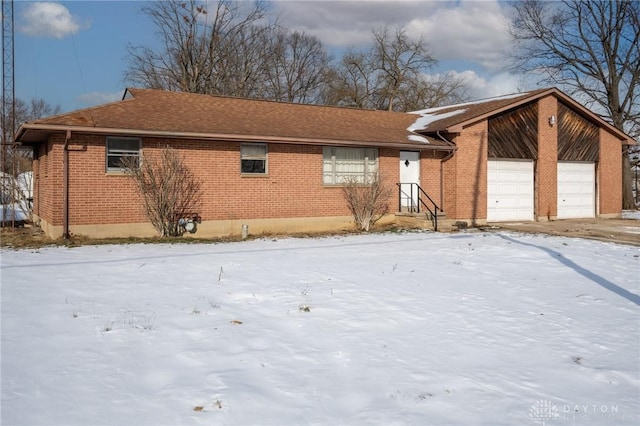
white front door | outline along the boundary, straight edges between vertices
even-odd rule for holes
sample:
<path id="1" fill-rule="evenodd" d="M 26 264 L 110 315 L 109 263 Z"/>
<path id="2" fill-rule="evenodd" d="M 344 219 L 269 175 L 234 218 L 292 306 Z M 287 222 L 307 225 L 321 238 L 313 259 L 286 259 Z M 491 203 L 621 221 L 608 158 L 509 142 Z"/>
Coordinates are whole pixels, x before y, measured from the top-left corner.
<path id="1" fill-rule="evenodd" d="M 418 186 L 420 183 L 420 153 L 411 151 L 400 151 L 400 165 L 400 174 L 399 172 L 401 191 L 400 195 L 401 209 L 403 211 L 414 211 L 418 209 Z"/>
<path id="2" fill-rule="evenodd" d="M 558 186 L 557 193 L 558 197 L 557 218 L 592 218 L 595 214 L 595 164 L 592 162 L 558 162 L 557 173 L 557 182 Z"/>
<path id="3" fill-rule="evenodd" d="M 487 222 L 512 221 L 532 221 L 534 217 L 534 162 L 529 160 L 489 160 L 487 170 Z"/>

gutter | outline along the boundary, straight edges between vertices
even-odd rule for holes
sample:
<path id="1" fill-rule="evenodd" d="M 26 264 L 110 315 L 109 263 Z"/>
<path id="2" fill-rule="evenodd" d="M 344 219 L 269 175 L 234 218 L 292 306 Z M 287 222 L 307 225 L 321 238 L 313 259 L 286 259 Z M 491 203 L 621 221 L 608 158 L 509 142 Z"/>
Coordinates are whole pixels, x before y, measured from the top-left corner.
<path id="1" fill-rule="evenodd" d="M 131 136 L 182 139 L 195 139 L 215 141 L 266 142 L 287 144 L 310 145 L 346 146 L 381 147 L 388 147 L 406 149 L 410 148 L 420 150 L 451 151 L 451 146 L 434 147 L 423 143 L 414 143 L 375 141 L 361 141 L 315 138 L 306 138 L 248 135 L 213 133 L 179 132 L 132 129 L 84 127 L 74 127 L 73 131 L 77 133 L 100 134 L 105 134 L 114 136 L 123 135 Z M 70 131 L 69 126 L 55 125 L 48 125 L 32 123 L 25 123 L 18 131 L 21 138 L 28 130 L 53 131 Z M 21 142 L 27 146 L 30 142 Z"/>
<path id="2" fill-rule="evenodd" d="M 69 143 L 71 136 L 71 130 L 67 128 L 63 152 L 63 238 L 68 239 L 70 238 L 69 227 L 69 148 Z"/>

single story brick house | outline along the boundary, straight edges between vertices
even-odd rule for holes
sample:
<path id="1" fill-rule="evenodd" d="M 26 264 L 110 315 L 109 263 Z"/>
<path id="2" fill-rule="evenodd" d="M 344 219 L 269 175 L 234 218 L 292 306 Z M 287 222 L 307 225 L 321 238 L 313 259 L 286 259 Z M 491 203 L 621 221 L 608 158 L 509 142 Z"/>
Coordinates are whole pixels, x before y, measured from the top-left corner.
<path id="1" fill-rule="evenodd" d="M 30 122 L 19 127 L 17 142 L 34 150 L 33 220 L 50 236 L 83 235 L 94 237 L 152 236 L 156 232 L 147 220 L 132 180 L 117 166 L 123 157 L 150 155 L 168 145 L 178 150 L 202 183 L 203 196 L 194 210 L 203 219 L 195 236 L 208 237 L 238 235 L 246 224 L 252 234 L 336 231 L 354 226 L 340 186 L 347 177 L 362 179 L 376 173 L 395 191 L 389 202 L 389 213 L 381 222 L 392 223 L 402 216 L 422 214 L 475 224 L 505 221 L 542 221 L 576 217 L 618 217 L 621 213 L 621 156 L 623 145 L 633 143 L 630 138 L 554 87 L 445 107 L 402 113 L 274 102 L 143 89 L 127 89 L 121 101 Z"/>

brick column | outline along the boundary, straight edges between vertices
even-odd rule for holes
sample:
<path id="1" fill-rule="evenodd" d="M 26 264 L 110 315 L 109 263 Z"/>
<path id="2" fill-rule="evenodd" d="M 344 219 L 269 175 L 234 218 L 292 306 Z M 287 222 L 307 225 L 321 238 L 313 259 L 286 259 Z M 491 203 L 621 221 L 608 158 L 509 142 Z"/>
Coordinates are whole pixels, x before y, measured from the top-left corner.
<path id="1" fill-rule="evenodd" d="M 620 140 L 604 129 L 601 128 L 599 133 L 600 139 L 599 160 L 596 171 L 597 175 L 598 205 L 598 211 L 597 213 L 599 217 L 620 217 L 622 202 L 622 194 L 620 190 L 622 186 L 622 148 Z"/>
<path id="2" fill-rule="evenodd" d="M 535 180 L 535 212 L 536 220 L 540 221 L 555 220 L 557 216 L 557 164 L 558 116 L 557 99 L 553 96 L 548 96 L 538 100 L 538 158 L 536 163 Z M 553 125 L 550 124 L 550 117 L 555 117 Z"/>

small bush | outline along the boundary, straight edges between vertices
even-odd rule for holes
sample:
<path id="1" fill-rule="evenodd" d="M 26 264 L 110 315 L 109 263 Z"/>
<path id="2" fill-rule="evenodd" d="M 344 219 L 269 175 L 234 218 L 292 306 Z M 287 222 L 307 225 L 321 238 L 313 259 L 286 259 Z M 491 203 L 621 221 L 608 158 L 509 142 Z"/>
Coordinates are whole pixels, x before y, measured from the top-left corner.
<path id="1" fill-rule="evenodd" d="M 391 189 L 386 186 L 380 177 L 376 176 L 367 183 L 363 183 L 354 178 L 348 179 L 344 182 L 342 189 L 343 195 L 358 227 L 362 231 L 369 231 L 372 226 L 388 212 L 388 201 L 391 196 Z"/>
<path id="2" fill-rule="evenodd" d="M 195 206 L 199 201 L 201 196 L 201 182 L 186 165 L 177 151 L 167 146 L 161 151 L 159 158 L 155 156 L 142 156 L 140 163 L 133 157 L 125 158 L 122 163 L 123 168 L 134 180 L 141 195 L 146 215 L 161 237 L 173 237 L 182 235 L 185 230 L 180 221 L 193 217 Z"/>

